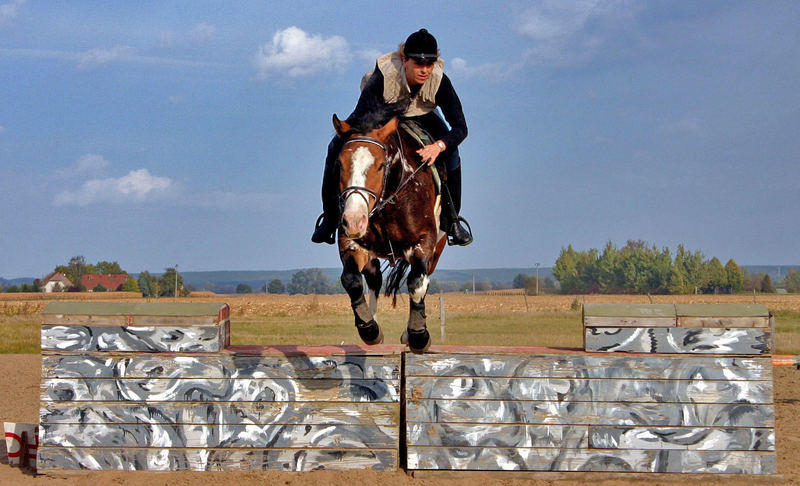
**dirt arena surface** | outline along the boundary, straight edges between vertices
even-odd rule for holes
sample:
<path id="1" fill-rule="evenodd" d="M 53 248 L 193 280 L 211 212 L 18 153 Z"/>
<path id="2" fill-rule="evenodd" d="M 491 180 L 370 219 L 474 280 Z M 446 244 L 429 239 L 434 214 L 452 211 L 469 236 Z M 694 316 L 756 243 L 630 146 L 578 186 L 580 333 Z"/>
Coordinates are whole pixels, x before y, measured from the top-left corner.
<path id="1" fill-rule="evenodd" d="M 772 484 L 800 484 L 800 371 L 786 366 L 775 368 L 776 437 L 777 442 L 778 476 L 646 475 L 591 473 L 473 473 L 459 474 L 437 473 L 412 475 L 402 471 L 391 473 L 370 471 L 289 473 L 277 472 L 225 472 L 201 473 L 193 472 L 167 473 L 111 471 L 105 472 L 77 472 L 55 476 L 35 475 L 5 464 L 0 464 L 0 485 L 117 485 L 150 486 L 163 484 L 200 486 L 223 484 L 235 484 L 351 486 L 362 485 L 403 486 L 440 485 L 453 486 L 522 485 L 575 485 L 591 483 L 597 485 L 678 484 L 690 481 L 700 484 L 737 485 Z M 19 355 L 0 355 L 0 385 L 4 399 L 0 403 L 0 420 L 29 423 L 38 423 L 40 368 L 40 355 L 23 354 Z"/>

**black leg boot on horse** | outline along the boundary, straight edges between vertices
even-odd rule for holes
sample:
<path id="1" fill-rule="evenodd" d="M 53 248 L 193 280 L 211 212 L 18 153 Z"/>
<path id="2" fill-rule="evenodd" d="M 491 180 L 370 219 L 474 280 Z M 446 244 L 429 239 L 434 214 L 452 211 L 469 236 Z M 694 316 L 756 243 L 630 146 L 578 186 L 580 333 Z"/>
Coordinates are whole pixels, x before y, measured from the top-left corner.
<path id="1" fill-rule="evenodd" d="M 466 220 L 459 215 L 461 203 L 461 172 L 460 165 L 453 169 L 447 169 L 447 181 L 442 188 L 443 216 L 444 216 L 448 238 L 447 241 L 448 245 L 468 246 L 473 240 L 471 228 Z"/>
<path id="2" fill-rule="evenodd" d="M 338 136 L 333 138 L 329 145 L 324 169 L 321 196 L 322 195 L 323 212 L 317 220 L 314 232 L 311 238 L 312 242 L 334 244 L 335 242 L 335 235 L 339 219 L 339 176 L 336 163 L 338 154 L 342 148 L 342 143 Z"/>

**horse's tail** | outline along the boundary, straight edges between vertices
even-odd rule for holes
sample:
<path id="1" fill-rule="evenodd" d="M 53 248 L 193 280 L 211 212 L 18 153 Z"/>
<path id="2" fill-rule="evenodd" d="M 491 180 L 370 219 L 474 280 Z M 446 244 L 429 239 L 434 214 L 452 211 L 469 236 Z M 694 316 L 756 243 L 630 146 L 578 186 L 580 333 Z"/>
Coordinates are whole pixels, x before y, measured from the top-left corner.
<path id="1" fill-rule="evenodd" d="M 401 286 L 404 281 L 410 265 L 406 260 L 399 260 L 389 273 L 387 277 L 387 282 L 385 292 L 385 297 L 392 296 L 392 306 L 396 308 L 396 296 Z"/>

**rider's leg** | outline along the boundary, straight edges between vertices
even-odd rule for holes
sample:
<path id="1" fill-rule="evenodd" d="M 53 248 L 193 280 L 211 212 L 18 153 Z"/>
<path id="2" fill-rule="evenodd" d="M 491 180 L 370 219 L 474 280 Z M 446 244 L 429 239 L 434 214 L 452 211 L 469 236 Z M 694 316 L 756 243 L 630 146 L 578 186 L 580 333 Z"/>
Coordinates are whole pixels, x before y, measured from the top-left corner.
<path id="1" fill-rule="evenodd" d="M 334 137 L 329 144 L 324 169 L 321 193 L 322 197 L 323 213 L 318 221 L 311 239 L 316 243 L 326 243 L 333 244 L 335 241 L 335 233 L 337 225 L 338 215 L 339 178 L 336 169 L 336 164 L 339 152 L 341 151 L 342 143 L 339 137 Z"/>
<path id="2" fill-rule="evenodd" d="M 445 210 L 449 216 L 447 223 L 448 244 L 455 245 L 465 246 L 469 244 L 474 240 L 470 230 L 464 227 L 462 223 L 466 223 L 466 220 L 459 216 L 461 205 L 461 179 L 460 158 L 458 154 L 458 149 L 456 148 L 445 161 L 445 166 L 447 170 L 447 178 L 445 186 L 443 189 L 443 203 L 448 206 Z"/>

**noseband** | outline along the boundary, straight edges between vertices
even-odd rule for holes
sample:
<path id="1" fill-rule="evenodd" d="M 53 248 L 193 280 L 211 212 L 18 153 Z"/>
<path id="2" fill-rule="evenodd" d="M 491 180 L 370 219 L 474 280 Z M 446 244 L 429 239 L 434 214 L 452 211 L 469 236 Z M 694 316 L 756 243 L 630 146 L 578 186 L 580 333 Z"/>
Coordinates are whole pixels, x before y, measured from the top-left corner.
<path id="1" fill-rule="evenodd" d="M 368 196 L 374 199 L 376 204 L 378 203 L 379 197 L 375 192 L 366 187 L 360 186 L 349 186 L 343 189 L 339 197 L 340 214 L 348 198 L 354 194 L 356 194 L 363 198 L 369 209 L 370 203 Z M 387 146 L 375 138 L 364 136 L 358 136 L 347 140 L 343 145 L 346 145 L 352 143 L 367 143 L 377 145 L 386 155 L 387 151 Z M 385 188 L 386 178 L 386 171 L 384 174 L 384 182 L 381 189 Z M 385 165 L 388 162 L 384 162 L 384 170 L 386 169 Z M 372 211 L 369 216 L 372 217 Z"/>

